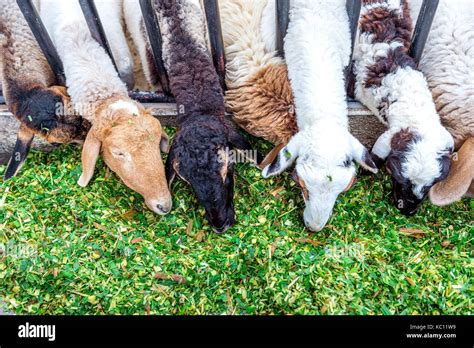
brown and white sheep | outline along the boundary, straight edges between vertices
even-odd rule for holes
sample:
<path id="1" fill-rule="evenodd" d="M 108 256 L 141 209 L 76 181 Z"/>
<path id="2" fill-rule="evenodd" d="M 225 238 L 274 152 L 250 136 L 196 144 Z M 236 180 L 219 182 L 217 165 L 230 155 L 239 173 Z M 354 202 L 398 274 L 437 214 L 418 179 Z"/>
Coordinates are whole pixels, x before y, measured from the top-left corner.
<path id="1" fill-rule="evenodd" d="M 122 179 L 127 186 L 141 194 L 150 210 L 159 214 L 169 213 L 172 204 L 171 197 L 166 180 L 160 149 L 166 152 L 168 145 L 168 137 L 161 127 L 160 122 L 151 115 L 143 106 L 129 98 L 126 86 L 120 79 L 110 59 L 105 51 L 91 36 L 78 2 L 74 1 L 40 0 L 41 16 L 63 62 L 68 90 L 74 106 L 93 125 L 85 141 L 82 153 L 83 172 L 78 182 L 79 186 L 86 186 L 92 178 L 96 162 L 101 152 L 106 164 Z M 101 17 L 102 21 L 122 21 L 116 15 L 117 11 L 108 11 Z M 119 6 L 120 2 L 110 2 L 110 6 Z"/>

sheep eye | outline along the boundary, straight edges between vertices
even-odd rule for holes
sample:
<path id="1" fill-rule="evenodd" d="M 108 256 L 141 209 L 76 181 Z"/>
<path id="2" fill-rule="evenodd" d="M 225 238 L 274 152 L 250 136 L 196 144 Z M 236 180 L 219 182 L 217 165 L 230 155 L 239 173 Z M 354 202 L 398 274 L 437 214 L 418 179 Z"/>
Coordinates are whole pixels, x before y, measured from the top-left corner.
<path id="1" fill-rule="evenodd" d="M 116 150 L 112 151 L 112 154 L 115 156 L 113 157 L 124 158 L 126 157 L 124 153 L 121 151 Z"/>
<path id="2" fill-rule="evenodd" d="M 344 161 L 343 166 L 347 168 L 351 166 L 352 164 L 352 159 L 348 158 Z"/>

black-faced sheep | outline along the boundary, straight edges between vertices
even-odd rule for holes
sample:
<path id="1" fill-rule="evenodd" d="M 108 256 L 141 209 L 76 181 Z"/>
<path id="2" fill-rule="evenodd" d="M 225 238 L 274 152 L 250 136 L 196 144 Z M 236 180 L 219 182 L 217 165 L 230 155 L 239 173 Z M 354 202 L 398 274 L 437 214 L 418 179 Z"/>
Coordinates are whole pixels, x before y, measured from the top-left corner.
<path id="1" fill-rule="evenodd" d="M 176 100 L 178 108 L 177 124 L 178 128 L 167 161 L 167 174 L 170 184 L 177 175 L 193 187 L 199 201 L 205 208 L 207 218 L 215 232 L 222 233 L 234 224 L 233 190 L 234 186 L 234 163 L 230 160 L 229 149 L 250 149 L 249 145 L 225 120 L 225 109 L 223 93 L 206 41 L 206 27 L 200 1 L 184 0 L 173 1 L 167 0 L 154 1 L 154 3 L 163 39 L 163 57 L 169 79 L 171 91 Z M 142 55 L 147 53 L 145 49 L 146 39 L 143 31 L 136 30 L 139 50 Z M 153 70 L 150 66 L 146 71 L 151 84 L 156 86 L 157 77 L 153 75 Z M 142 20 L 140 16 L 125 13 L 125 17 Z M 128 21 L 128 27 L 143 28 L 140 23 L 130 24 Z M 150 64 L 151 59 L 142 56 L 142 61 L 146 64 Z M 130 7 L 129 11 L 140 11 L 135 7 Z"/>

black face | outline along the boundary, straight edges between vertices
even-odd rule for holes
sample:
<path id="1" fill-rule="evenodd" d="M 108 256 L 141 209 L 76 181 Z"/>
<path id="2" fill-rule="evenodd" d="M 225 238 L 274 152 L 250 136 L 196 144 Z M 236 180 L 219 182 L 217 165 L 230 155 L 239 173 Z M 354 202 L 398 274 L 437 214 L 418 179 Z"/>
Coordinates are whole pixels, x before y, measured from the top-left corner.
<path id="1" fill-rule="evenodd" d="M 432 182 L 423 187 L 421 191 L 421 198 L 414 195 L 414 185 L 406 178 L 402 174 L 401 168 L 404 158 L 403 156 L 391 154 L 388 159 L 387 164 L 387 170 L 391 173 L 393 185 L 392 189 L 395 206 L 399 209 L 401 213 L 407 216 L 412 216 L 416 214 L 422 203 L 428 194 L 431 187 L 438 182 L 444 180 L 449 173 L 450 165 L 449 149 L 437 159 L 440 169 L 440 175 Z"/>
<path id="2" fill-rule="evenodd" d="M 189 184 L 195 192 L 200 203 L 205 209 L 208 221 L 216 233 L 223 233 L 234 224 L 235 219 L 234 214 L 233 196 L 234 192 L 234 166 L 228 152 L 233 146 L 228 139 L 227 130 L 218 125 L 201 124 L 190 127 L 184 127 L 177 133 L 167 161 L 167 178 L 170 183 L 176 174 Z"/>
<path id="3" fill-rule="evenodd" d="M 393 187 L 392 191 L 393 193 L 394 203 L 401 213 L 406 216 L 412 216 L 416 214 L 422 203 L 427 194 L 428 190 L 424 190 L 422 199 L 418 198 L 413 194 L 412 185 L 404 183 L 404 184 L 400 183 L 393 179 Z"/>
<path id="4" fill-rule="evenodd" d="M 229 172 L 225 181 L 212 195 L 204 195 L 202 196 L 196 192 L 199 200 L 206 210 L 206 217 L 215 232 L 219 234 L 223 233 L 233 225 L 235 221 L 235 217 L 233 199 L 233 189 L 234 183 L 233 170 L 229 168 Z M 215 200 L 210 197 L 214 196 Z"/>

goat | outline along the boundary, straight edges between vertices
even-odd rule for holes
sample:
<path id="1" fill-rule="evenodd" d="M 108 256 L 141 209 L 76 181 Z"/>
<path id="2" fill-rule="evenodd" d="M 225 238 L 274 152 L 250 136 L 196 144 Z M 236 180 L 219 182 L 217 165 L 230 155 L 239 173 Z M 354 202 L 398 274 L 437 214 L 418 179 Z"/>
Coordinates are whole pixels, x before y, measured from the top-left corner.
<path id="1" fill-rule="evenodd" d="M 87 136 L 82 153 L 82 174 L 77 184 L 83 187 L 89 183 L 93 175 L 95 164 L 101 152 L 106 163 L 122 180 L 127 186 L 141 194 L 145 198 L 145 202 L 149 209 L 158 214 L 166 214 L 171 210 L 172 200 L 166 181 L 165 173 L 160 151 L 168 151 L 168 137 L 162 129 L 159 121 L 152 116 L 150 112 L 138 103 L 129 98 L 126 86 L 120 79 L 110 59 L 105 51 L 91 36 L 78 3 L 74 1 L 41 0 L 40 5 L 41 16 L 63 61 L 69 94 L 76 109 L 80 109 L 84 117 L 93 124 Z M 122 20 L 111 15 L 118 12 L 111 11 L 109 16 L 102 16 L 104 21 Z M 119 2 L 111 2 L 110 6 L 119 6 Z"/>
<path id="2" fill-rule="evenodd" d="M 364 0 L 359 21 L 359 33 L 354 54 L 355 91 L 356 97 L 368 107 L 384 124 L 388 125 L 388 129 L 376 142 L 372 150 L 373 157 L 379 168 L 386 162 L 386 167 L 392 177 L 394 201 L 398 209 L 405 215 L 414 215 L 432 186 L 446 177 L 449 171 L 450 159 L 454 144 L 452 136 L 442 125 L 425 78 L 422 73 L 417 69 L 413 60 L 408 54 L 408 50 L 412 33 L 412 23 L 406 0 Z"/>
<path id="3" fill-rule="evenodd" d="M 290 6 L 290 22 L 284 46 L 289 77 L 293 91 L 297 123 L 299 131 L 281 150 L 271 164 L 264 168 L 262 175 L 266 177 L 280 174 L 296 161 L 294 177 L 302 189 L 306 205 L 304 216 L 305 225 L 311 230 L 319 231 L 325 226 L 331 215 L 336 200 L 339 194 L 350 189 L 355 182 L 356 171 L 354 161 L 369 171 L 378 172 L 366 148 L 349 132 L 344 77 L 344 69 L 348 65 L 351 45 L 349 23 L 344 1 L 317 1 L 293 0 Z"/>
<path id="4" fill-rule="evenodd" d="M 474 198 L 474 88 L 472 82 L 474 78 L 474 29 L 472 25 L 474 18 L 474 11 L 471 1 L 458 1 L 440 2 L 424 51 L 419 67 L 425 76 L 432 94 L 437 110 L 443 124 L 453 137 L 457 153 L 452 156 L 451 167 L 447 178 L 431 187 L 429 198 L 433 204 L 442 206 L 453 203 L 464 196 Z M 410 12 L 415 20 L 419 12 L 422 0 L 410 0 Z"/>
<path id="5" fill-rule="evenodd" d="M 0 0 L 0 71 L 3 93 L 10 112 L 21 122 L 16 143 L 4 176 L 5 181 L 17 174 L 27 157 L 32 142 L 35 135 L 39 136 L 51 143 L 82 143 L 90 127 L 89 122 L 76 115 L 64 113 L 70 109 L 70 99 L 63 87 L 55 86 L 55 77 L 49 66 L 16 2 L 9 0 Z"/>

